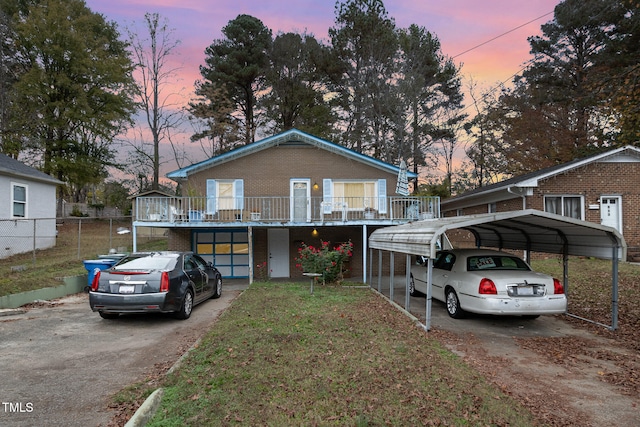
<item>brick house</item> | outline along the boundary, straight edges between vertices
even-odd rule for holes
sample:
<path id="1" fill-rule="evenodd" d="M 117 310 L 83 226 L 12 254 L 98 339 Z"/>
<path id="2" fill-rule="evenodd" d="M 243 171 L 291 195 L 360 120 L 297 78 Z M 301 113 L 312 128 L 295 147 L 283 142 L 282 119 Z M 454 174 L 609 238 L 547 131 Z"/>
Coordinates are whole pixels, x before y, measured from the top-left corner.
<path id="1" fill-rule="evenodd" d="M 173 250 L 192 250 L 214 263 L 226 278 L 264 277 L 279 278 L 302 278 L 302 273 L 296 266 L 295 259 L 302 244 L 317 245 L 322 241 L 329 241 L 333 245 L 348 241 L 354 244 L 353 256 L 348 267 L 352 277 L 365 279 L 367 261 L 367 238 L 375 229 L 423 218 L 439 216 L 439 198 L 402 196 L 395 193 L 400 168 L 298 130 L 292 129 L 170 173 L 166 176 L 180 184 L 183 197 L 136 197 L 134 228 L 140 226 L 169 228 L 169 247 Z M 408 179 L 415 178 L 415 174 L 407 172 Z"/>
<path id="2" fill-rule="evenodd" d="M 618 230 L 623 236 L 628 246 L 628 257 L 633 258 L 640 256 L 640 149 L 633 146 L 626 146 L 598 154 L 516 177 L 467 192 L 445 200 L 441 203 L 442 217 L 512 211 L 526 209 L 535 209 L 609 226 Z M 455 236 L 449 236 L 452 241 L 465 239 L 462 234 Z"/>

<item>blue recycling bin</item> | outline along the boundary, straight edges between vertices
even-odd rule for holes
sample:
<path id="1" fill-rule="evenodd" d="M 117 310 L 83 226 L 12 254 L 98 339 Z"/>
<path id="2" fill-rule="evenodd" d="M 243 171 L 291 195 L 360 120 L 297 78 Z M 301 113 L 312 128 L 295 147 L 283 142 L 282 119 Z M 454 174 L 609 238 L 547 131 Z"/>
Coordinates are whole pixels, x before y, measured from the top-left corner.
<path id="1" fill-rule="evenodd" d="M 113 266 L 118 260 L 114 259 L 96 259 L 92 260 L 83 260 L 84 266 L 88 273 L 88 279 L 87 288 L 90 288 L 93 280 L 95 276 L 96 272 L 107 269 Z"/>

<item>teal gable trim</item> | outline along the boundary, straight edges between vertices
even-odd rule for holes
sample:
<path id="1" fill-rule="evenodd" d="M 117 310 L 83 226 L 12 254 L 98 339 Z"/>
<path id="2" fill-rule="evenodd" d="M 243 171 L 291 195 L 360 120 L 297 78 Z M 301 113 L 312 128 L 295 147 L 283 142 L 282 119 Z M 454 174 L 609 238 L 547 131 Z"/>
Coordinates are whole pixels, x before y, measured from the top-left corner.
<path id="1" fill-rule="evenodd" d="M 292 141 L 299 141 L 370 165 L 394 174 L 399 173 L 399 167 L 393 165 L 355 151 L 329 141 L 319 138 L 296 129 L 292 129 L 282 133 L 260 140 L 248 145 L 235 149 L 223 154 L 169 173 L 166 175 L 169 179 L 178 180 L 186 179 L 191 174 L 204 169 L 236 159 L 240 157 L 266 149 L 273 146 Z M 417 174 L 411 172 L 407 173 L 408 178 L 413 179 L 417 178 Z"/>

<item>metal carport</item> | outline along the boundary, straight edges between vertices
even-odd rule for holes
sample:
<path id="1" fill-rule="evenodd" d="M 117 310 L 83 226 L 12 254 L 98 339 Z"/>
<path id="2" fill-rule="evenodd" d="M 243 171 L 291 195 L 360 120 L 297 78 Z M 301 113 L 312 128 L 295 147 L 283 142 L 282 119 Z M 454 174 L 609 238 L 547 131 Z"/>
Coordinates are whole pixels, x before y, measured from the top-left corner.
<path id="1" fill-rule="evenodd" d="M 527 251 L 527 258 L 531 251 L 563 255 L 563 280 L 565 288 L 568 292 L 568 259 L 569 255 L 593 257 L 612 260 L 612 325 L 603 325 L 613 330 L 617 329 L 618 307 L 618 264 L 620 259 L 626 259 L 626 243 L 618 231 L 610 227 L 536 210 L 527 210 L 443 218 L 419 221 L 375 230 L 369 238 L 369 248 L 384 251 L 405 253 L 407 257 L 406 285 L 408 294 L 410 255 L 428 255 L 427 281 L 431 283 L 433 261 L 447 231 L 455 229 L 463 229 L 472 233 L 475 237 L 477 247 L 484 247 Z M 431 314 L 431 287 L 428 286 L 425 329 L 430 330 Z"/>

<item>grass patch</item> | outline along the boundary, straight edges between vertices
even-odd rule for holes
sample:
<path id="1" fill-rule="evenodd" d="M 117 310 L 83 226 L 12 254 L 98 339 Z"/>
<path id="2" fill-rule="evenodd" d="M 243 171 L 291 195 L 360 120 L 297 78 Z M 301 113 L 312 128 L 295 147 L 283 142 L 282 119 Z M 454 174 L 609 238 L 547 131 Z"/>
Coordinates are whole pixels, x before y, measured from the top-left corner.
<path id="1" fill-rule="evenodd" d="M 568 264 L 568 273 L 569 283 L 567 293 L 569 313 L 606 325 L 612 325 L 612 264 L 611 260 L 605 260 L 592 258 L 570 257 Z M 566 317 L 566 319 L 597 334 L 607 336 L 636 351 L 640 351 L 640 331 L 637 327 L 640 322 L 640 265 L 622 262 L 619 264 L 618 281 L 618 329 L 614 331 L 609 331 L 600 326 Z M 563 267 L 561 259 L 532 260 L 532 267 L 537 270 L 561 279 Z"/>
<path id="2" fill-rule="evenodd" d="M 130 220 L 113 221 L 111 225 L 108 220 L 83 220 L 82 225 L 78 226 L 77 220 L 69 220 L 59 226 L 55 247 L 48 249 L 16 255 L 0 260 L 0 296 L 7 295 L 44 288 L 62 285 L 61 277 L 79 275 L 87 273 L 82 261 L 86 259 L 94 259 L 100 254 L 107 254 L 111 248 L 123 247 L 130 251 L 132 247 L 132 234 L 120 235 L 116 233 L 117 227 L 130 227 Z M 166 250 L 168 241 L 163 235 L 155 238 L 138 238 L 138 250 Z"/>
<path id="3" fill-rule="evenodd" d="M 238 298 L 176 371 L 166 379 L 162 406 L 148 426 L 223 425 L 354 425 L 361 426 L 384 425 L 495 425 L 528 426 L 537 424 L 528 410 L 504 394 L 421 330 L 384 300 L 369 290 L 326 286 L 318 287 L 311 296 L 306 284 L 257 283 L 253 285 Z"/>

